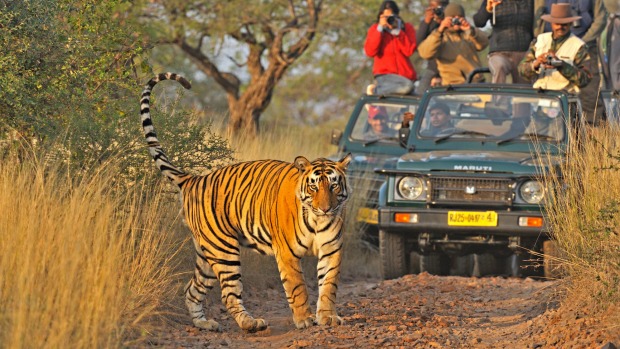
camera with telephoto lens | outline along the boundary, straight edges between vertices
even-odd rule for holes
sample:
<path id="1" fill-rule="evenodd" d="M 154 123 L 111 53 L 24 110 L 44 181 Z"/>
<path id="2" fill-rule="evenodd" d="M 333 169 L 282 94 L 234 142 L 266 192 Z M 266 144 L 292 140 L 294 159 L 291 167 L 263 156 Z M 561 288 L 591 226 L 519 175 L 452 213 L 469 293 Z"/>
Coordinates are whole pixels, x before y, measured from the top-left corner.
<path id="1" fill-rule="evenodd" d="M 394 15 L 391 15 L 387 17 L 387 23 L 392 27 L 396 26 L 398 22 L 397 19 L 398 18 Z"/>
<path id="2" fill-rule="evenodd" d="M 547 56 L 546 63 L 546 64 L 554 67 L 558 67 L 562 66 L 563 62 L 562 60 L 553 58 L 552 56 Z"/>
<path id="3" fill-rule="evenodd" d="M 433 9 L 433 14 L 438 17 L 438 18 L 443 19 L 444 17 L 445 16 L 443 7 L 439 6 Z"/>
<path id="4" fill-rule="evenodd" d="M 457 17 L 453 17 L 451 20 L 452 27 L 453 26 L 462 24 L 461 23 L 461 19 Z"/>

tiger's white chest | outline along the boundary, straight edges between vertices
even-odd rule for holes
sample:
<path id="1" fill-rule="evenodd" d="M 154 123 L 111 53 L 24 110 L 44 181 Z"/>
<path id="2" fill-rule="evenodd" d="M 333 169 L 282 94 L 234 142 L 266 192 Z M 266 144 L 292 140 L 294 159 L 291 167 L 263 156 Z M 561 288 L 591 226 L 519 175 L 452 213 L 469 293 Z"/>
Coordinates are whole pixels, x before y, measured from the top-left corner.
<path id="1" fill-rule="evenodd" d="M 342 222 L 342 218 L 339 216 L 317 216 L 312 214 L 307 218 L 308 225 L 301 235 L 305 238 L 303 244 L 309 248 L 305 252 L 306 255 L 314 256 L 318 256 L 321 249 L 325 249 L 330 244 L 330 248 L 334 245 L 339 245 L 340 243 L 338 236 L 340 233 Z"/>

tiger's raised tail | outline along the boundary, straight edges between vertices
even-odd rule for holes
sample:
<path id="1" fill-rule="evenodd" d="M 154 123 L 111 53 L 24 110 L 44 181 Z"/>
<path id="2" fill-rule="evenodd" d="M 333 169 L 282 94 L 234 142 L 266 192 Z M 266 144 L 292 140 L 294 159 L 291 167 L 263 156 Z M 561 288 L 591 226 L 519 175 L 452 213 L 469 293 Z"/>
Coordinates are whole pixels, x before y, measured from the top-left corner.
<path id="1" fill-rule="evenodd" d="M 141 122 L 148 145 L 150 153 L 160 171 L 173 182 L 179 186 L 186 180 L 189 175 L 185 172 L 171 163 L 167 157 L 157 138 L 150 113 L 150 98 L 153 87 L 159 82 L 165 80 L 177 80 L 185 89 L 191 89 L 191 84 L 185 78 L 177 74 L 168 72 L 159 74 L 151 79 L 147 84 L 141 95 L 140 108 Z"/>

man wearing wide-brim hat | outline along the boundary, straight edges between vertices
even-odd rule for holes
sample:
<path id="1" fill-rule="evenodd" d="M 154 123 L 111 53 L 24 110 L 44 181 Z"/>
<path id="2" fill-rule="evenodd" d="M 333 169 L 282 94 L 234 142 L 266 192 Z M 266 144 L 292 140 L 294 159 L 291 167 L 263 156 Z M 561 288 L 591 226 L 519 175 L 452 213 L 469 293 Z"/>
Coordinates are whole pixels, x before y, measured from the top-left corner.
<path id="1" fill-rule="evenodd" d="M 580 19 L 580 16 L 572 16 L 570 4 L 561 3 L 559 4 L 552 4 L 550 13 L 540 17 L 551 24 L 552 32 L 539 34 L 530 45 L 527 55 L 519 64 L 519 70 L 520 74 L 534 83 L 533 87 L 556 90 L 564 89 L 577 94 L 580 88 L 586 86 L 593 77 L 584 64 L 591 59 L 584 41 L 570 32 L 570 27 L 573 21 Z"/>

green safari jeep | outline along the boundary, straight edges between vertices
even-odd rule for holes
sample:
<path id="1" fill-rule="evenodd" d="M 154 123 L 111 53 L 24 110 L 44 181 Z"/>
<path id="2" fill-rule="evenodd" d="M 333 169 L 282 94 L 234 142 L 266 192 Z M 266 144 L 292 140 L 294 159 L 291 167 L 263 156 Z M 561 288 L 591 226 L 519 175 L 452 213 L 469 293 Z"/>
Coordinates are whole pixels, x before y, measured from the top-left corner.
<path id="1" fill-rule="evenodd" d="M 398 136 L 403 123 L 407 124 L 416 112 L 420 100 L 419 96 L 389 95 L 364 95 L 357 101 L 344 130 L 333 130 L 331 143 L 338 146 L 338 153 L 331 157 L 340 159 L 345 153 L 353 153 L 353 159 L 347 172 L 353 191 L 353 200 L 358 208 L 356 219 L 365 233 L 365 238 L 375 245 L 378 245 L 378 232 L 377 228 L 378 218 L 377 206 L 379 190 L 385 178 L 374 172 L 375 168 L 384 166 L 384 164 L 396 162 L 399 157 L 407 152 Z M 381 129 L 377 128 L 380 122 Z"/>
<path id="2" fill-rule="evenodd" d="M 514 276 L 544 272 L 540 269 L 522 268 L 534 256 L 530 251 L 543 252 L 543 246 L 550 246 L 544 211 L 545 198 L 550 193 L 541 180 L 543 174 L 566 159 L 568 146 L 582 126 L 581 107 L 578 98 L 561 91 L 538 90 L 527 86 L 487 84 L 468 84 L 429 89 L 423 97 L 410 128 L 402 128 L 399 133 L 407 152 L 396 161 L 388 162 L 376 171 L 387 179 L 379 192 L 378 222 L 380 253 L 383 277 L 387 279 L 399 277 L 408 273 L 427 272 L 440 275 L 471 275 L 506 274 Z"/>

